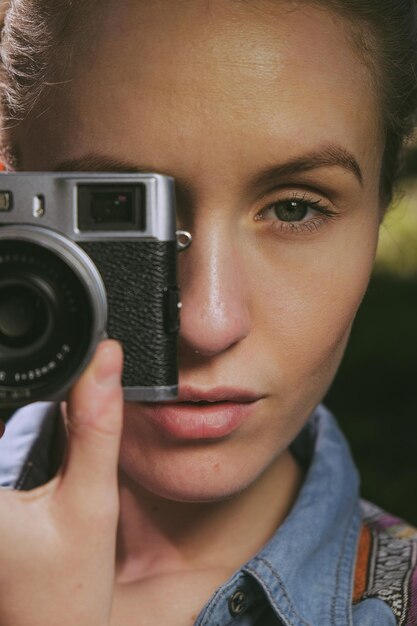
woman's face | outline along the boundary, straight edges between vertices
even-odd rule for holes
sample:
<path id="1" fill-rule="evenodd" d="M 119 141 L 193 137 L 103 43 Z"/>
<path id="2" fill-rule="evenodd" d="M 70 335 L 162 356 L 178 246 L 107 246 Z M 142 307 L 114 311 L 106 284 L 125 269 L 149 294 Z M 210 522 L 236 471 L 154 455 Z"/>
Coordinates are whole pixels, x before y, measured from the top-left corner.
<path id="1" fill-rule="evenodd" d="M 368 70 L 354 50 L 346 23 L 327 11 L 310 6 L 293 7 L 293 3 L 264 1 L 244 2 L 158 0 L 150 2 L 108 0 L 90 20 L 75 44 L 71 67 L 51 93 L 49 101 L 21 130 L 18 139 L 24 170 L 87 169 L 92 154 L 126 163 L 125 168 L 160 172 L 175 176 L 178 196 L 178 225 L 192 232 L 193 245 L 180 255 L 179 264 L 183 303 L 180 342 L 180 387 L 201 392 L 223 389 L 226 397 L 249 392 L 258 399 L 245 405 L 244 418 L 216 434 L 216 408 L 184 407 L 183 419 L 207 425 L 207 439 L 196 432 L 171 434 L 157 426 L 150 410 L 138 404 L 126 405 L 120 466 L 136 483 L 156 494 L 179 500 L 216 500 L 241 491 L 279 460 L 331 383 L 344 351 L 353 319 L 367 286 L 375 251 L 379 221 L 379 177 L 382 147 L 378 131 L 377 106 Z M 94 169 L 110 169 L 94 160 Z"/>

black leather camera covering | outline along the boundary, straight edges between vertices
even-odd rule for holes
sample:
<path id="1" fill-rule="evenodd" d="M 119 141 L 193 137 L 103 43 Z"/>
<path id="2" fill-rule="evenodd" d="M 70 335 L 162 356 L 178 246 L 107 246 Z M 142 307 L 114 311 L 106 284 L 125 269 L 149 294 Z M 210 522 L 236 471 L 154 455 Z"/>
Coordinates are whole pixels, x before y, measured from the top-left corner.
<path id="1" fill-rule="evenodd" d="M 103 279 L 107 293 L 109 311 L 107 330 L 109 337 L 116 339 L 123 344 L 125 357 L 123 376 L 123 387 L 147 386 L 169 386 L 176 385 L 178 381 L 177 350 L 177 332 L 167 332 L 165 321 L 164 302 L 167 288 L 176 287 L 176 242 L 130 241 L 129 240 L 85 242 L 79 244 L 93 260 Z"/>

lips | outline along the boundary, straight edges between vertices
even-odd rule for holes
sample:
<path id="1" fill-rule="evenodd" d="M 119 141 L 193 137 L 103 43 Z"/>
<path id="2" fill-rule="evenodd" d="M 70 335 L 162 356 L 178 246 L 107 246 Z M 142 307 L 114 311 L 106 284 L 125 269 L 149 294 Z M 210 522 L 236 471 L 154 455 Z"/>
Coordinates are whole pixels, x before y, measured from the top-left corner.
<path id="1" fill-rule="evenodd" d="M 142 414 L 160 434 L 169 439 L 180 440 L 219 439 L 227 437 L 248 419 L 263 396 L 246 390 L 233 388 L 219 387 L 208 390 L 201 390 L 190 387 L 183 387 L 177 400 L 169 403 L 148 403 L 144 405 Z"/>
<path id="2" fill-rule="evenodd" d="M 198 390 L 197 388 L 189 387 L 181 387 L 178 399 L 173 403 L 180 403 L 189 402 L 196 403 L 203 402 L 207 403 L 226 402 L 244 403 L 256 401 L 261 398 L 261 395 L 245 390 L 227 387 L 218 387 L 207 390 Z"/>

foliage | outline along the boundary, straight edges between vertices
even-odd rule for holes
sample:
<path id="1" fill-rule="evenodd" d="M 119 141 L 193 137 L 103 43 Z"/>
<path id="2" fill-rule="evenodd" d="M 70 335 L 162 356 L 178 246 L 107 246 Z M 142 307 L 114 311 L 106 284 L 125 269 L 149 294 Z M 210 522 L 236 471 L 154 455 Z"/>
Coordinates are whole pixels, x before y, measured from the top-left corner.
<path id="1" fill-rule="evenodd" d="M 380 231 L 380 239 L 375 269 L 376 274 L 386 274 L 406 279 L 417 276 L 417 180 L 406 184 L 396 198 L 385 218 Z"/>

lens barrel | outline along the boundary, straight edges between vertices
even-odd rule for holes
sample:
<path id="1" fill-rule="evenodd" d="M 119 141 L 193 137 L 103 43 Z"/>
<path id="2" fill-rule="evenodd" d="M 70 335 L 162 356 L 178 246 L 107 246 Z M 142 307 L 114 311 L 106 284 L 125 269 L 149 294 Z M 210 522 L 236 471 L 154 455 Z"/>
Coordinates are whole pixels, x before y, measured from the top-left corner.
<path id="1" fill-rule="evenodd" d="M 0 405 L 16 406 L 41 399 L 59 399 L 78 376 L 90 359 L 97 343 L 105 334 L 107 311 L 105 290 L 98 271 L 87 254 L 72 241 L 54 231 L 35 227 L 16 226 L 0 228 Z"/>

